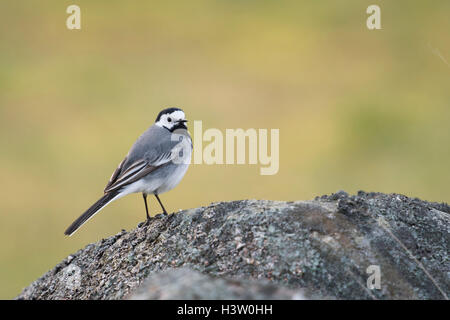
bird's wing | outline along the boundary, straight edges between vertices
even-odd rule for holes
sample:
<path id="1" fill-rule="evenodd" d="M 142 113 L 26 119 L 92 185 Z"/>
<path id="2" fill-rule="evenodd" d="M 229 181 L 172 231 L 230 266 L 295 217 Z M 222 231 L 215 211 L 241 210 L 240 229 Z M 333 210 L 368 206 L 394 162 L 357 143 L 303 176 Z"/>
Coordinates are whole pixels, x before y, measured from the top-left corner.
<path id="1" fill-rule="evenodd" d="M 130 184 L 140 179 L 155 170 L 165 165 L 171 161 L 173 157 L 171 152 L 170 152 L 159 155 L 160 156 L 152 161 L 148 159 L 141 159 L 136 161 L 130 165 L 125 168 L 124 166 L 127 162 L 128 156 L 122 161 L 112 175 L 109 181 L 104 190 L 105 193 L 115 190 Z"/>
<path id="2" fill-rule="evenodd" d="M 154 125 L 144 132 L 137 140 L 126 157 L 119 165 L 112 175 L 104 191 L 106 193 L 130 184 L 136 181 L 162 166 L 166 165 L 179 155 L 179 150 L 176 146 L 180 143 L 180 135 L 175 135 L 176 139 L 170 136 L 165 136 L 169 133 L 164 129 Z M 190 139 L 188 132 L 186 137 Z"/>

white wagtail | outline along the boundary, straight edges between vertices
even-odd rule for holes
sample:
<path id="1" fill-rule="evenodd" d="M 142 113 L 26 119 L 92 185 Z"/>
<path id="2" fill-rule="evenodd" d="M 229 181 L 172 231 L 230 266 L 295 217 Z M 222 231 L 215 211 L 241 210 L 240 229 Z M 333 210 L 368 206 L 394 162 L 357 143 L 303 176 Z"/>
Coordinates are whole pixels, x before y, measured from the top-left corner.
<path id="1" fill-rule="evenodd" d="M 119 165 L 112 175 L 104 190 L 104 195 L 68 227 L 64 234 L 71 235 L 94 215 L 111 202 L 131 193 L 142 193 L 145 205 L 147 219 L 150 219 L 147 203 L 147 194 L 154 194 L 159 203 L 165 215 L 167 213 L 158 195 L 173 189 L 181 180 L 189 167 L 192 150 L 192 141 L 188 131 L 184 112 L 178 108 L 169 108 L 161 111 L 158 115 L 154 124 L 143 133 L 134 144 L 127 155 Z"/>

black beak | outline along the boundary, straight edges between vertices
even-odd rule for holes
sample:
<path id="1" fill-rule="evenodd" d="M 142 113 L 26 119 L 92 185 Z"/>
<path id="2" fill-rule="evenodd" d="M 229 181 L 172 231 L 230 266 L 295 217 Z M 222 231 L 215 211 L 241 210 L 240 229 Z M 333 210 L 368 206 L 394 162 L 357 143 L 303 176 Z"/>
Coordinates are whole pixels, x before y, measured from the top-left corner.
<path id="1" fill-rule="evenodd" d="M 179 120 L 176 122 L 181 123 L 185 123 L 189 121 L 187 120 Z"/>

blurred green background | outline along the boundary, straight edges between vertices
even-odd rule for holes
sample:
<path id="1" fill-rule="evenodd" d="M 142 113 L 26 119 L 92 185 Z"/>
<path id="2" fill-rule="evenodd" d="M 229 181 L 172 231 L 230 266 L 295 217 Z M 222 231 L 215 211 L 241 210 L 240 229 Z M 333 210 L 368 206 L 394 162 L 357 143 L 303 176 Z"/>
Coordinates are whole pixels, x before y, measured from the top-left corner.
<path id="1" fill-rule="evenodd" d="M 169 211 L 205 205 L 216 201 L 252 198 L 282 200 L 302 200 L 342 189 L 352 193 L 361 190 L 399 193 L 434 201 L 450 202 L 450 67 L 446 61 L 450 61 L 450 1 L 257 1 L 253 0 L 239 1 L 18 1 L 0 1 L 0 174 L 2 181 L 0 188 L 0 298 L 10 298 L 65 257 L 89 243 L 134 227 L 146 217 L 141 196 L 131 195 L 110 205 L 71 238 L 63 236 L 64 229 L 102 194 L 103 187 L 136 138 L 153 122 L 159 110 L 167 106 L 182 106 L 190 120 L 203 120 L 203 128 L 280 128 L 280 171 L 274 176 L 259 176 L 259 166 L 192 165 L 183 181 L 177 188 L 161 197 Z M 369 31 L 366 27 L 366 9 L 371 3 L 381 6 L 382 30 Z M 81 30 L 68 30 L 66 9 L 71 3 L 81 6 Z M 151 199 L 150 210 L 159 212 L 159 206 Z"/>

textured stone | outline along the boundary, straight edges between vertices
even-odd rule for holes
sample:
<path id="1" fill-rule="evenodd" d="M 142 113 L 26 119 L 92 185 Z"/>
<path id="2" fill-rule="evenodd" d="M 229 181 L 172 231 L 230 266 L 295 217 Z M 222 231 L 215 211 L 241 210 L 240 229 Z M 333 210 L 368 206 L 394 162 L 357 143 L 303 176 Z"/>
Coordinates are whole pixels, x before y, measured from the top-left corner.
<path id="1" fill-rule="evenodd" d="M 284 288 L 267 281 L 261 280 L 254 281 L 222 278 L 209 276 L 193 270 L 185 268 L 177 268 L 158 272 L 148 277 L 129 298 L 135 300 L 147 300 L 160 299 L 165 300 L 169 299 L 206 300 L 258 299 L 262 300 L 273 299 L 290 299 L 301 300 L 305 299 L 303 291 Z"/>
<path id="2" fill-rule="evenodd" d="M 450 208 L 448 204 L 431 203 L 396 194 L 367 193 L 361 192 L 353 196 L 341 191 L 329 196 L 322 196 L 310 201 L 281 202 L 261 200 L 249 200 L 214 203 L 206 207 L 186 210 L 168 216 L 160 215 L 128 232 L 123 231 L 112 237 L 89 245 L 70 256 L 22 291 L 17 299 L 88 299 L 161 298 L 192 299 L 197 297 L 194 289 L 186 292 L 186 280 L 168 282 L 168 279 L 180 279 L 180 272 L 192 272 L 192 284 L 209 288 L 211 297 L 262 298 L 272 299 L 281 298 L 296 298 L 296 292 L 302 291 L 301 298 L 362 299 L 446 299 L 449 294 L 450 265 L 448 255 L 450 244 Z M 378 265 L 381 271 L 381 289 L 367 289 L 367 268 L 371 265 Z M 272 285 L 271 294 L 261 296 L 261 289 L 268 284 Z M 236 289 L 248 280 L 248 292 Z M 234 292 L 231 285 L 234 280 L 237 284 Z M 181 271 L 172 270 L 182 267 Z"/>

